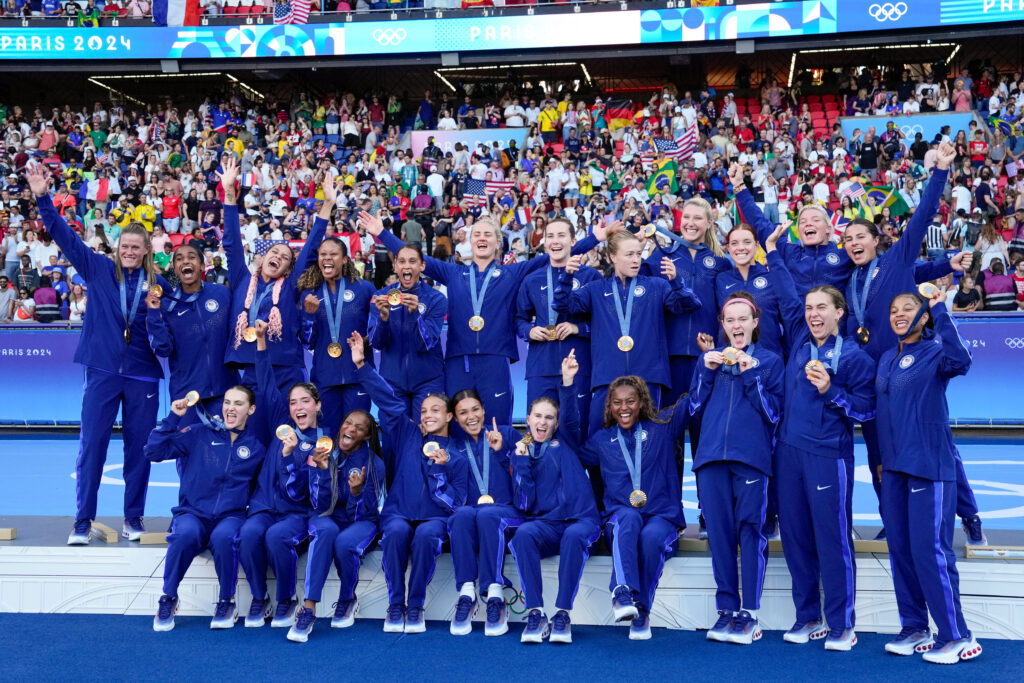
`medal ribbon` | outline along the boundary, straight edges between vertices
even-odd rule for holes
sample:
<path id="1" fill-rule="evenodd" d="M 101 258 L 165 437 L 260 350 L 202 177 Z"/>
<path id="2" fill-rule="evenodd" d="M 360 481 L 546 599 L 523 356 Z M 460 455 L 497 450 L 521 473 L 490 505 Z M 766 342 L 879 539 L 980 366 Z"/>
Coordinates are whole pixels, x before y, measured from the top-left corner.
<path id="1" fill-rule="evenodd" d="M 138 306 L 141 298 L 143 282 L 145 278 L 145 271 L 140 269 L 139 276 L 136 286 L 132 305 L 130 311 L 127 304 L 127 294 L 126 275 L 119 284 L 121 309 L 126 325 L 126 330 L 130 328 L 137 314 Z"/>
<path id="2" fill-rule="evenodd" d="M 270 293 L 273 287 L 273 283 L 267 283 L 262 293 L 255 298 L 247 313 L 248 325 L 253 326 L 256 319 L 258 319 L 260 307 L 262 303 Z"/>
<path id="3" fill-rule="evenodd" d="M 613 297 L 620 329 L 620 336 L 628 336 L 631 324 L 635 289 L 633 285 L 634 279 L 630 277 L 627 283 L 628 291 L 626 309 L 624 313 L 622 303 L 618 293 L 618 285 L 617 281 L 613 276 Z"/>
<path id="4" fill-rule="evenodd" d="M 343 277 L 338 279 L 337 284 L 337 296 L 338 304 L 336 312 L 332 303 L 329 289 L 326 282 L 322 285 L 322 289 L 324 305 L 332 342 L 339 343 L 340 325 L 343 311 L 344 301 L 344 295 L 346 291 L 345 278 Z"/>
<path id="5" fill-rule="evenodd" d="M 628 470 L 634 490 L 641 490 L 642 454 L 642 428 L 636 430 L 634 451 L 636 452 L 631 460 L 626 444 L 625 437 L 621 429 L 617 427 L 618 438 L 618 442 Z"/>
<path id="6" fill-rule="evenodd" d="M 170 303 L 167 309 L 168 312 L 172 312 L 177 304 L 177 303 L 190 304 L 196 300 L 202 292 L 202 284 L 200 284 L 200 289 L 196 292 L 190 295 L 186 299 L 181 299 L 183 293 L 180 287 L 175 289 L 170 297 Z"/>
<path id="7" fill-rule="evenodd" d="M 876 256 L 869 265 L 863 289 L 858 297 L 857 290 L 858 271 L 855 269 L 851 275 L 847 291 L 847 297 L 851 305 L 852 310 L 859 326 L 865 326 L 865 312 L 869 289 L 878 271 L 877 266 L 879 258 Z"/>
<path id="8" fill-rule="evenodd" d="M 491 275 L 495 266 L 493 262 L 487 267 L 484 273 L 484 280 L 478 295 L 476 277 L 477 270 L 475 265 L 471 264 L 469 272 L 469 281 L 471 298 L 474 314 L 474 316 L 479 317 L 482 309 L 483 302 L 487 288 L 491 280 Z"/>
<path id="9" fill-rule="evenodd" d="M 832 357 L 828 365 L 834 376 L 837 373 L 839 361 L 841 355 L 843 343 L 843 339 L 841 335 L 837 334 Z M 809 342 L 811 360 L 815 361 L 819 360 L 819 348 L 815 342 Z"/>
<path id="10" fill-rule="evenodd" d="M 489 442 L 484 434 L 483 443 L 483 471 L 482 473 L 471 441 L 467 440 L 465 441 L 471 471 L 478 485 L 481 495 L 487 495 L 489 486 L 490 456 L 490 447 Z"/>
<path id="11" fill-rule="evenodd" d="M 551 441 L 549 440 L 542 443 L 540 448 L 539 453 L 535 454 L 535 443 L 532 443 L 527 446 L 529 453 L 529 457 L 534 460 L 543 458 L 547 449 L 550 445 Z"/>
<path id="12" fill-rule="evenodd" d="M 553 298 L 553 267 L 549 265 L 546 270 L 547 284 L 547 288 L 546 292 L 547 296 L 547 325 L 557 325 L 557 314 L 554 309 Z"/>
<path id="13" fill-rule="evenodd" d="M 294 431 L 296 435 L 298 440 L 303 443 L 311 443 L 315 444 L 316 440 L 317 440 L 323 436 L 323 432 L 322 428 L 318 426 L 316 429 L 316 437 L 315 439 L 307 437 L 297 427 Z"/>

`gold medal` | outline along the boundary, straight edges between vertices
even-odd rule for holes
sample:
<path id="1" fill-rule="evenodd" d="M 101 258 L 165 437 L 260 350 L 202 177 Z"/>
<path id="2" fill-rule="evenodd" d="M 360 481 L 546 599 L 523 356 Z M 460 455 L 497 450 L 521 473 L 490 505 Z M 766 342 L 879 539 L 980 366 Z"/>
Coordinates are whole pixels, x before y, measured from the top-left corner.
<path id="1" fill-rule="evenodd" d="M 935 285 L 929 282 L 925 282 L 918 285 L 918 292 L 923 298 L 930 299 L 937 295 L 939 291 Z"/>
<path id="2" fill-rule="evenodd" d="M 547 325 L 545 328 L 549 338 L 549 340 L 557 340 L 556 325 Z"/>
<path id="3" fill-rule="evenodd" d="M 422 448 L 423 454 L 428 457 L 441 448 L 437 442 L 433 441 L 429 441 L 424 444 Z"/>
<path id="4" fill-rule="evenodd" d="M 468 324 L 469 328 L 473 331 L 478 332 L 484 328 L 485 323 L 484 318 L 478 315 L 474 315 L 469 319 Z"/>
<path id="5" fill-rule="evenodd" d="M 162 287 L 158 284 L 154 284 L 149 287 L 149 292 L 157 297 L 162 297 L 163 292 Z"/>
<path id="6" fill-rule="evenodd" d="M 482 505 L 493 504 L 494 502 L 493 497 L 487 494 L 482 494 L 478 499 L 477 504 Z"/>
<path id="7" fill-rule="evenodd" d="M 255 342 L 257 338 L 256 327 L 250 326 L 245 329 L 243 336 L 243 339 L 247 342 Z"/>
<path id="8" fill-rule="evenodd" d="M 652 223 L 646 225 L 643 230 L 643 233 L 646 238 L 652 238 L 657 232 L 657 227 Z"/>
<path id="9" fill-rule="evenodd" d="M 805 366 L 805 372 L 808 373 L 812 372 L 812 370 L 817 369 L 824 370 L 824 366 L 821 361 L 811 359 Z"/>
<path id="10" fill-rule="evenodd" d="M 629 501 L 632 506 L 636 508 L 641 508 L 647 504 L 647 494 L 638 488 L 630 493 L 629 497 Z"/>
<path id="11" fill-rule="evenodd" d="M 341 344 L 337 342 L 333 342 L 328 345 L 327 349 L 327 353 L 330 357 L 334 358 L 338 358 L 342 356 L 343 352 L 343 348 Z"/>
<path id="12" fill-rule="evenodd" d="M 290 425 L 284 424 L 278 426 L 275 432 L 275 434 L 279 440 L 283 440 L 291 435 L 294 431 Z"/>
<path id="13" fill-rule="evenodd" d="M 738 361 L 739 350 L 731 346 L 723 349 L 722 353 L 723 357 L 723 363 L 728 366 L 735 365 Z"/>
<path id="14" fill-rule="evenodd" d="M 192 390 L 187 393 L 185 397 L 186 402 L 187 406 L 191 407 L 197 404 L 200 399 L 200 395 L 198 391 Z"/>
<path id="15" fill-rule="evenodd" d="M 403 298 L 402 292 L 398 289 L 391 289 L 387 295 L 387 302 L 392 306 L 399 306 L 402 304 Z"/>
<path id="16" fill-rule="evenodd" d="M 323 436 L 318 438 L 315 444 L 315 448 L 320 450 L 329 452 L 333 447 L 333 442 L 331 438 L 327 436 Z"/>
<path id="17" fill-rule="evenodd" d="M 870 333 L 866 327 L 860 326 L 856 332 L 856 339 L 862 346 L 868 343 L 870 339 Z"/>
<path id="18" fill-rule="evenodd" d="M 617 342 L 617 346 L 620 351 L 627 352 L 631 350 L 634 346 L 634 341 L 632 337 L 628 335 L 624 335 L 619 338 Z"/>

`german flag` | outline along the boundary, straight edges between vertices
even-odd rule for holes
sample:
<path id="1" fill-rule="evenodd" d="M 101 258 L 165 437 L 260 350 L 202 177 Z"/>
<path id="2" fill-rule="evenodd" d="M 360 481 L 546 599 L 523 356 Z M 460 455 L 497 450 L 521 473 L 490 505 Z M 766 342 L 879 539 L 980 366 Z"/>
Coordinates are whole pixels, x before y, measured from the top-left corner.
<path id="1" fill-rule="evenodd" d="M 627 126 L 632 125 L 632 101 L 628 99 L 616 99 L 605 102 L 606 110 L 606 115 L 609 129 L 613 131 Z"/>

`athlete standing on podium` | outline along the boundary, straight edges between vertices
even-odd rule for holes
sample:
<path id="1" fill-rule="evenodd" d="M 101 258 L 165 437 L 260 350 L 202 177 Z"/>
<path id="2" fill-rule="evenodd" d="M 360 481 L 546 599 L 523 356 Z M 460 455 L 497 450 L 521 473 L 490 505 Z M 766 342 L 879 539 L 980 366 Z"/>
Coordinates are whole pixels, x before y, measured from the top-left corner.
<path id="1" fill-rule="evenodd" d="M 90 305 L 74 360 L 85 367 L 85 385 L 83 393 L 80 445 L 76 469 L 77 510 L 73 529 L 68 539 L 69 546 L 89 544 L 92 522 L 96 517 L 97 496 L 112 431 L 120 408 L 124 449 L 124 522 L 121 534 L 130 540 L 138 540 L 145 531 L 143 521 L 150 466 L 143 453 L 144 444 L 156 422 L 158 406 L 158 383 L 164 374 L 150 346 L 146 329 L 145 292 L 158 283 L 165 292 L 170 290 L 169 284 L 155 273 L 149 236 L 142 224 L 132 223 L 123 230 L 113 260 L 92 251 L 66 223 L 55 208 L 49 195 L 49 176 L 43 166 L 37 164 L 25 174 L 37 202 L 44 225 L 70 263 L 90 285 Z"/>

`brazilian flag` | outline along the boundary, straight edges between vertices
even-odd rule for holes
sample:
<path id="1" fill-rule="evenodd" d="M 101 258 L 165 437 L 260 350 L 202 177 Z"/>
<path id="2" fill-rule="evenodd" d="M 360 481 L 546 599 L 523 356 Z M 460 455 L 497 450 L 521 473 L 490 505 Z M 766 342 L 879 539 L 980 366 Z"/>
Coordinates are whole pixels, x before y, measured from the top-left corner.
<path id="1" fill-rule="evenodd" d="M 647 183 L 646 188 L 649 195 L 667 192 L 674 192 L 678 191 L 678 186 L 676 181 L 676 177 L 678 169 L 677 163 L 673 160 L 666 160 L 655 171 Z"/>

